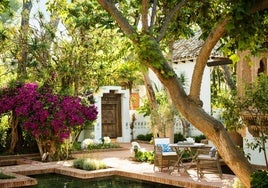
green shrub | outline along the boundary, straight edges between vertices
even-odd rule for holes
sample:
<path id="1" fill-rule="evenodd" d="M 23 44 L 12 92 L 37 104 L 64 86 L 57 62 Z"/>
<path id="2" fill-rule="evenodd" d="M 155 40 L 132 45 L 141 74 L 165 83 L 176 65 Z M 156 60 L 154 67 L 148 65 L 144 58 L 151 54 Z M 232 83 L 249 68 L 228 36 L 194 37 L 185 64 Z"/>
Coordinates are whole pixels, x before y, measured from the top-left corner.
<path id="1" fill-rule="evenodd" d="M 251 175 L 251 188 L 264 188 L 268 187 L 268 171 L 262 170 L 260 170 L 256 172 Z"/>
<path id="2" fill-rule="evenodd" d="M 79 169 L 83 169 L 83 167 L 84 161 L 87 159 L 82 158 L 78 158 L 80 159 L 77 159 L 73 161 L 73 165 L 74 167 Z"/>
<path id="3" fill-rule="evenodd" d="M 185 141 L 186 140 L 184 136 L 180 133 L 175 133 L 174 136 L 174 143 L 176 143 L 180 141 Z"/>
<path id="4" fill-rule="evenodd" d="M 98 166 L 96 162 L 92 160 L 88 160 L 84 162 L 83 166 L 83 170 L 89 170 L 87 171 L 96 170 L 98 169 Z"/>
<path id="5" fill-rule="evenodd" d="M 151 141 L 153 137 L 153 134 L 151 133 L 149 133 L 145 135 L 146 142 L 147 141 Z"/>
<path id="6" fill-rule="evenodd" d="M 147 141 L 150 142 L 152 140 L 153 136 L 153 134 L 152 133 L 148 133 L 144 135 L 143 134 L 137 135 L 137 140 Z"/>
<path id="7" fill-rule="evenodd" d="M 90 150 L 99 149 L 105 149 L 116 148 L 120 148 L 120 145 L 116 143 L 96 143 L 88 145 L 88 148 L 86 148 Z"/>
<path id="8" fill-rule="evenodd" d="M 143 140 L 144 142 L 145 138 L 145 135 L 141 134 L 139 135 L 137 135 L 137 140 Z"/>
<path id="9" fill-rule="evenodd" d="M 147 162 L 152 164 L 154 161 L 154 153 L 151 151 L 138 151 L 136 152 L 135 153 L 135 160 L 139 162 Z"/>
<path id="10" fill-rule="evenodd" d="M 73 166 L 76 168 L 90 171 L 93 170 L 106 169 L 107 167 L 107 165 L 103 162 L 99 160 L 95 159 L 90 159 L 80 158 L 75 160 L 74 159 Z"/>
<path id="11" fill-rule="evenodd" d="M 82 148 L 81 147 L 81 143 L 79 142 L 74 142 L 71 147 L 72 150 L 81 150 Z"/>
<path id="12" fill-rule="evenodd" d="M 143 134 L 137 135 L 137 140 L 147 141 L 150 142 L 153 138 L 153 134 L 151 133 L 146 134 L 145 135 Z M 174 136 L 174 143 L 177 143 L 178 141 L 182 141 L 186 140 L 184 136 L 180 133 L 175 133 Z"/>
<path id="13" fill-rule="evenodd" d="M 195 136 L 194 137 L 196 143 L 200 143 L 202 141 L 200 140 L 206 139 L 206 136 L 202 134 L 201 135 Z"/>

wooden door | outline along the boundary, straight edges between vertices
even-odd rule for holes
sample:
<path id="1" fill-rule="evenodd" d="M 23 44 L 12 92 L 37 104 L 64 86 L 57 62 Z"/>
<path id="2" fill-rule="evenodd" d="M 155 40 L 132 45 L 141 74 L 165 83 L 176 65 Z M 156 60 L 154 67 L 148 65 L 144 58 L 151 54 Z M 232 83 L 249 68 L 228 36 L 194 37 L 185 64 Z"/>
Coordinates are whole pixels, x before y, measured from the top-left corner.
<path id="1" fill-rule="evenodd" d="M 107 136 L 108 136 L 111 138 L 121 137 L 122 135 L 121 115 L 121 96 L 120 94 L 116 94 L 111 92 L 112 93 L 105 94 L 103 95 L 102 100 L 102 137 Z"/>

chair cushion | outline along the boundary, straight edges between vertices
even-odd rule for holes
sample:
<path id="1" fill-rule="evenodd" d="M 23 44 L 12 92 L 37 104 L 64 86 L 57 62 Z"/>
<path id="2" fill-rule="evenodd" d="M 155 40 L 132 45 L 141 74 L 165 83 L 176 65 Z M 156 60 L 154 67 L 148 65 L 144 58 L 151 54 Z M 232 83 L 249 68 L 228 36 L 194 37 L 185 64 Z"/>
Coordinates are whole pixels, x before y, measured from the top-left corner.
<path id="1" fill-rule="evenodd" d="M 165 156 L 177 156 L 177 153 L 175 152 L 163 152 L 162 155 Z"/>
<path id="2" fill-rule="evenodd" d="M 214 157 L 209 156 L 211 155 L 200 154 L 197 156 L 198 161 L 199 160 L 215 160 L 218 158 Z"/>
<path id="3" fill-rule="evenodd" d="M 215 148 L 217 147 L 212 147 L 210 150 L 209 155 L 210 153 L 210 157 L 215 157 L 217 149 Z"/>
<path id="4" fill-rule="evenodd" d="M 162 152 L 173 152 L 169 145 L 170 144 L 159 144 L 157 145 L 162 147 Z"/>

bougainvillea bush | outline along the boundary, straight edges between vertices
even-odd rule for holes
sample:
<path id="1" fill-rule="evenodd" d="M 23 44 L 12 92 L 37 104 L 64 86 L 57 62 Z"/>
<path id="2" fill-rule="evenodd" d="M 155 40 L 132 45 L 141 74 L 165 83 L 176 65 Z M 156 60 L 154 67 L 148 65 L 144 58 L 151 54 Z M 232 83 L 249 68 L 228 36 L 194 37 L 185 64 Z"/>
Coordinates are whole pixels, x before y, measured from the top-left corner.
<path id="1" fill-rule="evenodd" d="M 38 90 L 38 85 L 35 83 L 28 83 L 14 87 L 1 89 L 0 98 L 0 114 L 6 113 L 12 111 L 18 118 L 19 116 L 23 128 L 31 133 L 35 138 L 37 142 L 41 155 L 46 153 L 52 156 L 57 152 L 57 149 L 64 140 L 69 138 L 71 133 L 72 129 L 78 126 L 81 126 L 85 123 L 94 121 L 97 117 L 98 112 L 95 105 L 89 105 L 83 104 L 81 98 L 72 96 L 63 96 L 51 93 L 51 91 L 47 89 Z"/>

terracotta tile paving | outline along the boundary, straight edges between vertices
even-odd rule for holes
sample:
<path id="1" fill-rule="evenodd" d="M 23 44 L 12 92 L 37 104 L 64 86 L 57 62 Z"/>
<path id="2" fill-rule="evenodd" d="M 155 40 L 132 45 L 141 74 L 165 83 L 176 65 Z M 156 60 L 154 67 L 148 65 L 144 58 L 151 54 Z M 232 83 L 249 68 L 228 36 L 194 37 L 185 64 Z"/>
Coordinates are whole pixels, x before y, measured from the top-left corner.
<path id="1" fill-rule="evenodd" d="M 225 188 L 231 188 L 234 180 L 235 176 L 228 174 L 223 174 L 223 178 L 221 179 L 216 175 L 212 174 L 206 175 L 200 180 L 198 180 L 195 168 L 191 168 L 185 172 L 172 171 L 167 169 L 162 172 L 156 171 L 154 173 L 152 164 L 144 163 L 139 163 L 131 160 L 130 143 L 119 144 L 124 148 L 118 151 L 97 152 L 91 153 L 74 154 L 74 158 L 83 157 L 89 157 L 103 160 L 110 168 L 97 171 L 87 171 L 71 168 L 72 161 L 64 161 L 44 163 L 20 158 L 20 165 L 6 166 L 0 167 L 0 172 L 2 172 L 16 176 L 16 179 L 0 180 L 0 188 L 16 187 L 20 187 L 37 184 L 35 179 L 26 176 L 29 175 L 47 173 L 57 173 L 65 175 L 72 176 L 84 179 L 100 177 L 112 175 L 118 175 L 138 179 L 172 185 L 180 187 L 199 188 L 214 188 L 218 187 Z M 149 150 L 153 150 L 153 146 L 149 144 L 140 144 L 140 146 Z"/>

